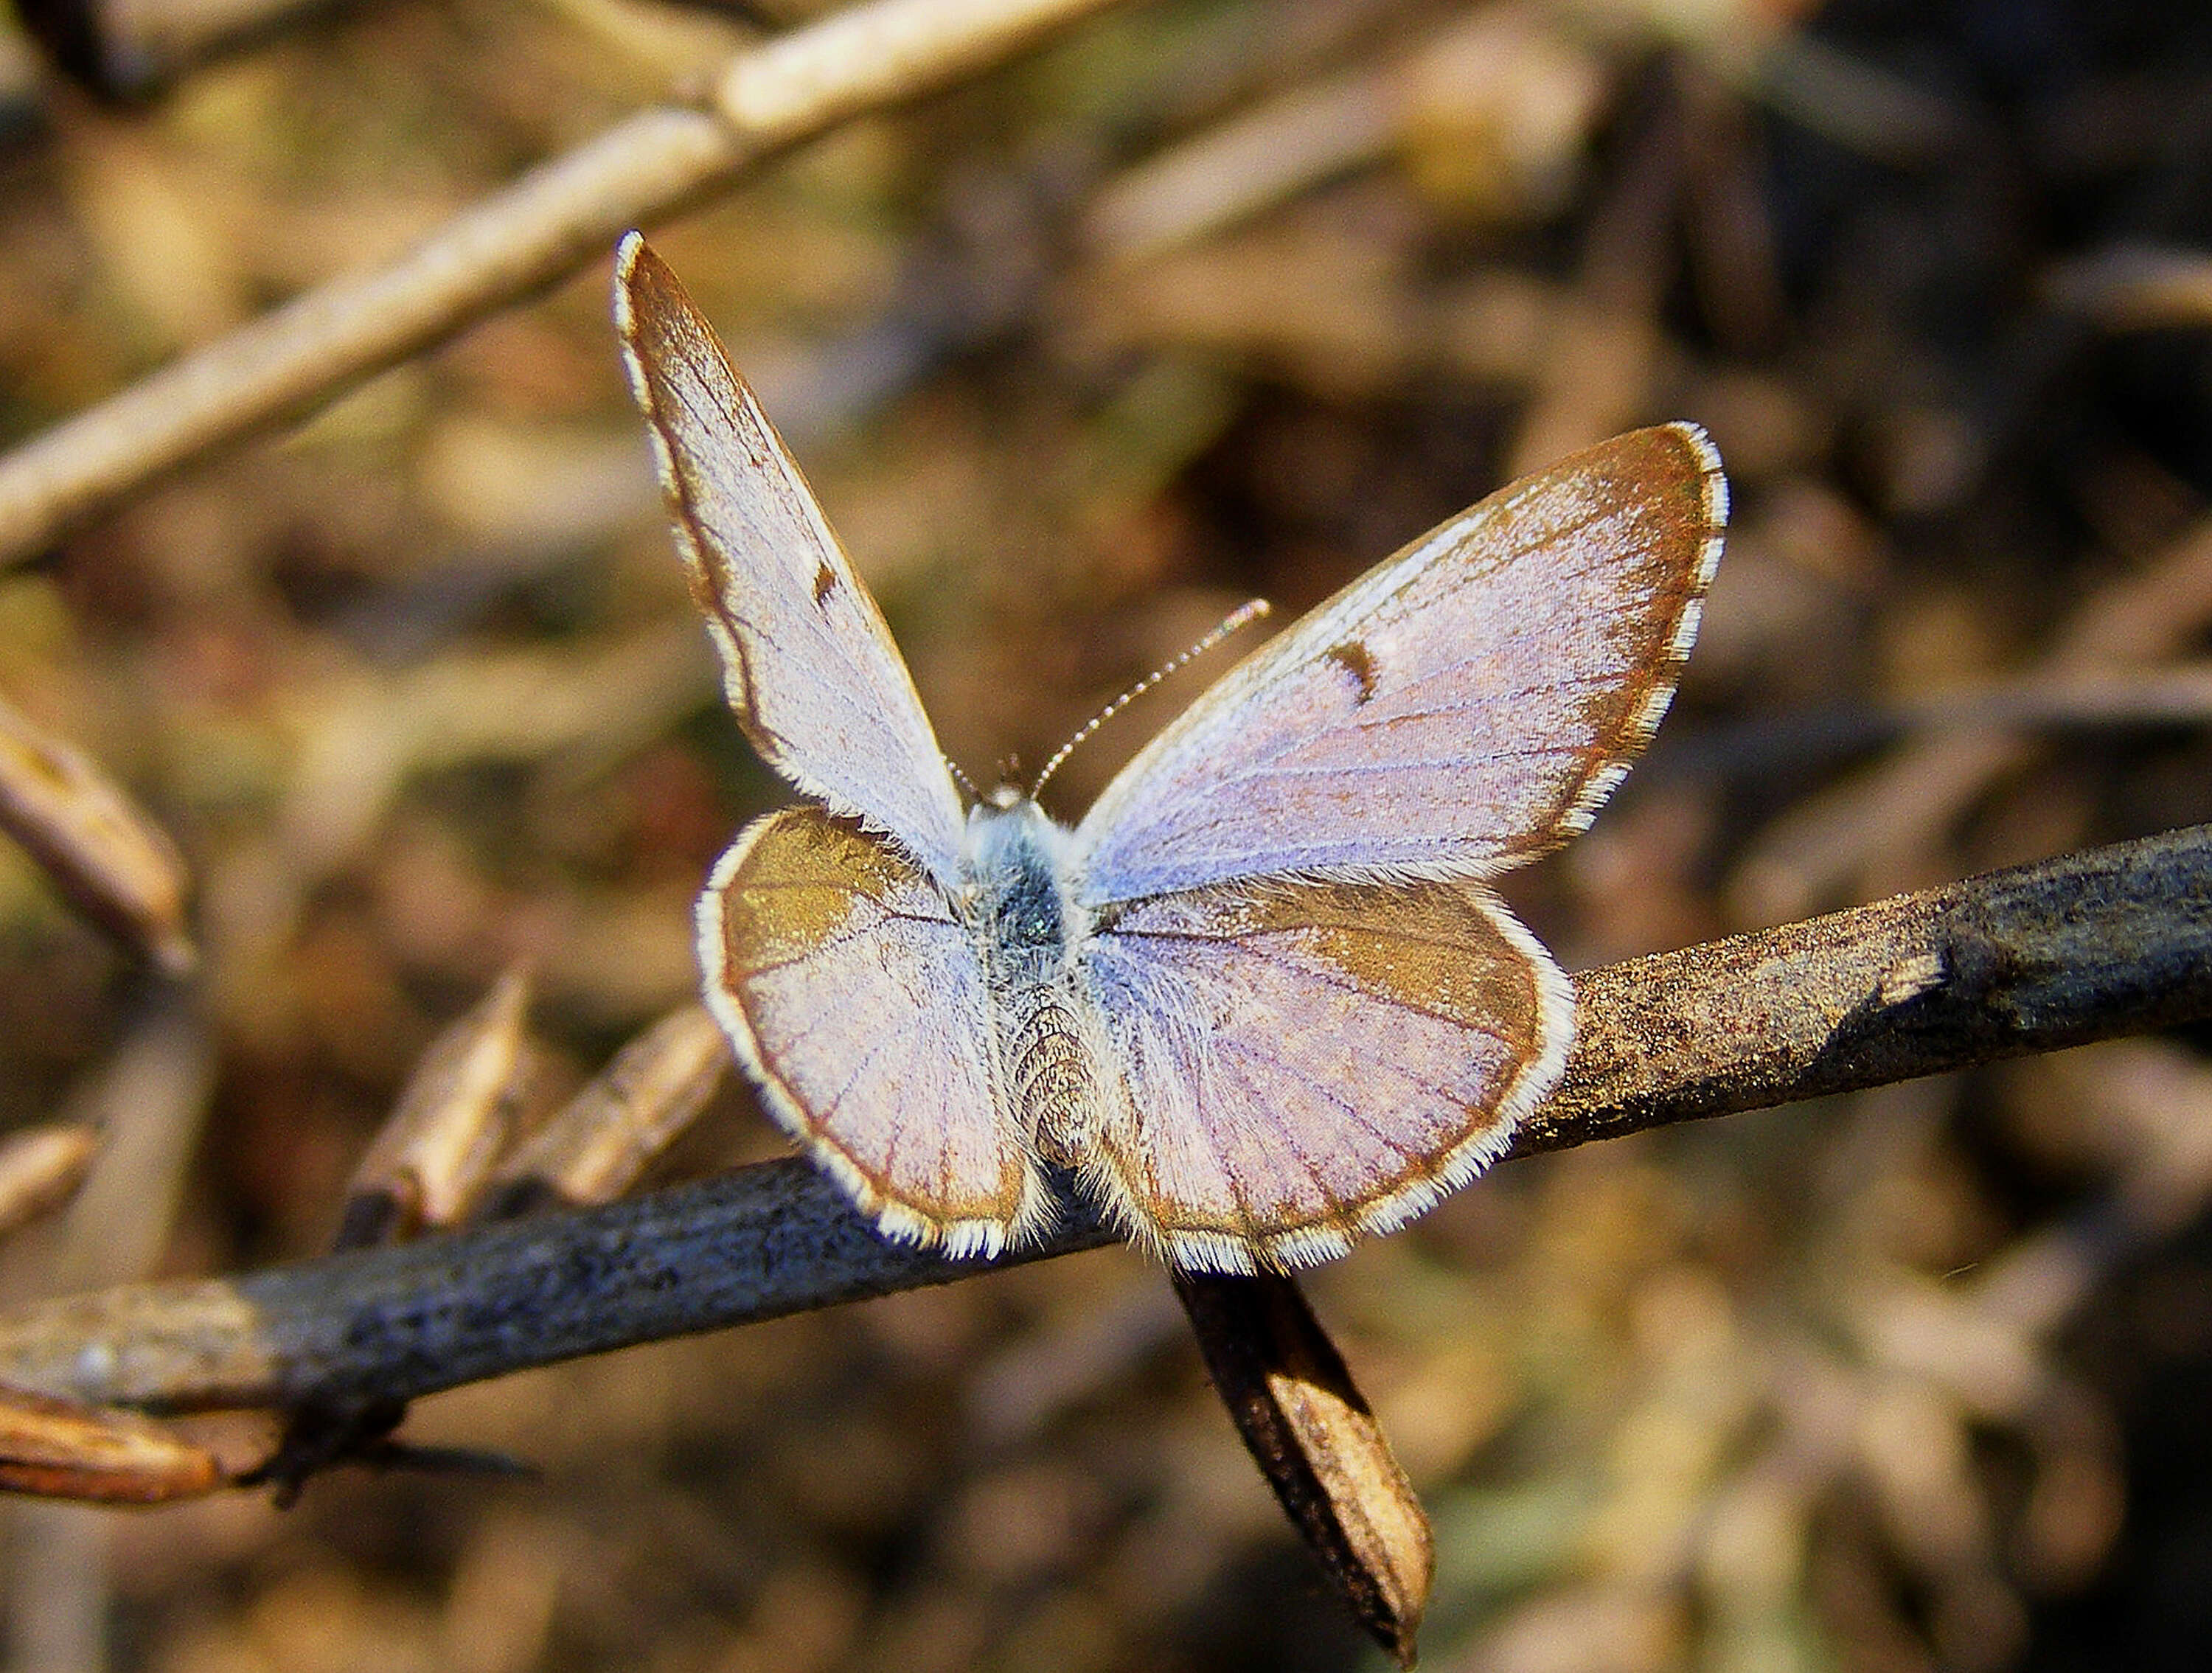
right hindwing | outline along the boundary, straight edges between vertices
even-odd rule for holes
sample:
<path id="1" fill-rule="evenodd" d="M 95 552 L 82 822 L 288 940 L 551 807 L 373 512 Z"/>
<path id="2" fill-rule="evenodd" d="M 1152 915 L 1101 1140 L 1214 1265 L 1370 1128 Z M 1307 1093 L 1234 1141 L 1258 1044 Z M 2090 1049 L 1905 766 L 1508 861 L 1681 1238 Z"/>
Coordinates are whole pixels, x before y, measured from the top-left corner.
<path id="1" fill-rule="evenodd" d="M 794 806 L 754 822 L 718 864 L 700 905 L 701 957 L 710 975 L 707 996 L 777 1114 L 885 1232 L 963 1254 L 993 1254 L 1036 1226 L 1047 1203 L 1023 1133 L 1007 1118 L 994 1039 L 995 1005 L 973 934 L 937 883 L 891 844 L 817 809 Z"/>

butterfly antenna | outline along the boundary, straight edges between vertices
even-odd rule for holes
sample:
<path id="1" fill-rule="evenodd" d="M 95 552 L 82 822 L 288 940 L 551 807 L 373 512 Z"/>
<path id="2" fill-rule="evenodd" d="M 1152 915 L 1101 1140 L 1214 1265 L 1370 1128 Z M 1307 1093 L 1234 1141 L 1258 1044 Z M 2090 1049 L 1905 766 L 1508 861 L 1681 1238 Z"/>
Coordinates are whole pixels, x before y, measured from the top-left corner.
<path id="1" fill-rule="evenodd" d="M 1041 794 L 1044 786 L 1069 756 L 1130 703 L 1248 624 L 1268 615 L 1271 608 L 1266 600 L 1255 598 L 1237 608 L 1193 644 L 1115 698 L 1074 733 L 1054 753 L 1029 788 L 1032 800 Z"/>
<path id="2" fill-rule="evenodd" d="M 940 758 L 951 778 L 974 800 L 979 801 L 982 800 L 981 794 L 959 765 L 951 757 L 940 755 Z"/>

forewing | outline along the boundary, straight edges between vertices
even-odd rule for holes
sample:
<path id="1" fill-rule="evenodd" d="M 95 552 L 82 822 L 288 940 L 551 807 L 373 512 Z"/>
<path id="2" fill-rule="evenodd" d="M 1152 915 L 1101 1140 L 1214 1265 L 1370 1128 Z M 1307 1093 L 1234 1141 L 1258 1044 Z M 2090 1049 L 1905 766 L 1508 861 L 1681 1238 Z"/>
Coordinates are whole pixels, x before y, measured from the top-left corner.
<path id="1" fill-rule="evenodd" d="M 956 921 L 942 889 L 893 846 L 812 807 L 792 807 L 753 823 L 718 864 L 700 905 L 699 929 L 707 997 L 779 1117 L 886 1232 L 965 1254 L 994 1254 L 1042 1213 L 1043 1195 L 1022 1142 L 1003 1116 L 994 1082 L 983 971 L 969 932 Z"/>
<path id="2" fill-rule="evenodd" d="M 1486 877 L 1524 861 L 1586 824 L 1656 726 L 1675 685 L 1719 552 L 1727 497 L 1716 452 L 1696 427 L 1676 423 L 1622 435 L 1499 491 L 1372 570 L 1231 671 L 1118 775 L 1079 828 L 1074 851 L 1079 896 L 1093 905 L 1233 879 L 1291 873 L 1345 877 Z"/>
<path id="3" fill-rule="evenodd" d="M 665 265 L 632 233 L 618 251 L 615 293 L 617 326 L 633 391 L 647 421 L 693 592 L 722 656 L 728 698 L 749 738 L 765 760 L 807 794 L 892 836 L 949 886 L 955 881 L 963 811 L 927 716 L 879 611 L 844 554 L 800 472 L 708 325 Z"/>
<path id="4" fill-rule="evenodd" d="M 1110 912 L 1085 949 L 1085 964 L 1126 1081 L 1127 1104 L 1109 1110 L 1083 1178 L 1131 1234 L 1185 1268 L 1230 1271 L 1292 1268 L 1338 1256 L 1359 1238 L 1391 1231 L 1468 1180 L 1504 1148 L 1516 1123 L 1559 1079 L 1572 1032 L 1572 1001 L 1565 977 L 1507 910 L 1477 883 L 1437 882 L 1395 885 L 1309 882 L 1218 885 L 1143 900 Z"/>

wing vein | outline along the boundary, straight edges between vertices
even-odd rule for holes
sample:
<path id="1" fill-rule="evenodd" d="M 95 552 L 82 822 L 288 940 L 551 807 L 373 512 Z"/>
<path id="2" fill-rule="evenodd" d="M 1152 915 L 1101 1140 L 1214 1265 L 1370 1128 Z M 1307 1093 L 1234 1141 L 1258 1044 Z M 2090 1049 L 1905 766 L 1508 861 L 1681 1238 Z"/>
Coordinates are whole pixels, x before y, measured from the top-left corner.
<path id="1" fill-rule="evenodd" d="M 1245 1056 L 1273 1063 L 1335 1108 L 1350 1123 L 1363 1129 L 1381 1146 L 1410 1164 L 1415 1160 L 1414 1153 L 1387 1135 L 1340 1092 L 1280 1053 L 1257 1043 L 1237 1042 L 1234 1049 Z M 1449 1098 L 1450 1094 L 1401 1072 L 1400 1077 L 1423 1091 Z M 1258 1091 L 1248 1082 L 1248 1090 Z"/>

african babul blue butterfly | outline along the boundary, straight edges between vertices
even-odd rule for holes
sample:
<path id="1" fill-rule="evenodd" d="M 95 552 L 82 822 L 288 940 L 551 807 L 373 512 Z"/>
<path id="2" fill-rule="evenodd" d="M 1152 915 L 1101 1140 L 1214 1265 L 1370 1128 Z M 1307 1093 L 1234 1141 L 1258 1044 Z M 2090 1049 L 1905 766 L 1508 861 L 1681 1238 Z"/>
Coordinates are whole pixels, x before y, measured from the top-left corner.
<path id="1" fill-rule="evenodd" d="M 759 405 L 670 271 L 633 233 L 619 251 L 615 313 L 630 380 L 650 428 L 693 590 L 723 659 L 728 701 L 757 752 L 808 800 L 750 824 L 713 870 L 697 916 L 707 997 L 773 1110 L 884 1232 L 969 1255 L 994 1253 L 1042 1229 L 1058 1171 L 1131 1237 L 1183 1268 L 1236 1273 L 1310 1265 L 1401 1225 L 1480 1172 L 1563 1073 L 1573 1007 L 1567 977 L 1486 885 L 1585 826 L 1661 719 L 1688 651 L 1720 551 L 1727 496 L 1716 452 L 1698 429 L 1679 423 L 1622 435 L 1506 488 L 1409 544 L 1237 665 L 1135 757 L 1072 830 L 1013 788 L 965 806 L 888 629 Z"/>

